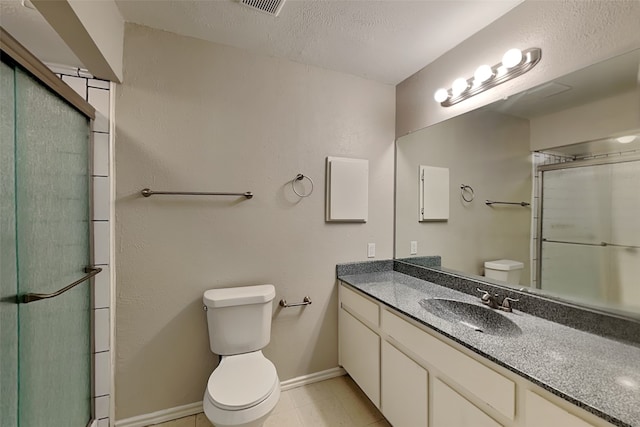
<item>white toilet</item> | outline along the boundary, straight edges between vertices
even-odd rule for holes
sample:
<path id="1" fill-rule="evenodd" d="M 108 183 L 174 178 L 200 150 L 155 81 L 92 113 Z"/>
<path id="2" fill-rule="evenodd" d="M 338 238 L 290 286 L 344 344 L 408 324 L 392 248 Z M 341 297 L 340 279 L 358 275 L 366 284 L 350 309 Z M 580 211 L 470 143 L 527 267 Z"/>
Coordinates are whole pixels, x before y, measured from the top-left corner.
<path id="1" fill-rule="evenodd" d="M 204 413 L 215 427 L 261 427 L 278 402 L 280 395 L 280 383 L 275 366 L 260 351 L 270 342 L 272 302 L 275 296 L 275 289 L 273 285 L 258 285 L 242 287 L 207 290 L 203 296 L 207 317 L 210 345 L 212 352 L 221 356 L 221 361 L 209 378 L 203 399 Z"/>
<path id="2" fill-rule="evenodd" d="M 505 259 L 499 259 L 501 260 L 488 261 L 484 263 L 485 271 L 485 277 L 504 282 L 514 285 L 518 285 L 520 282 L 521 273 L 524 267 L 523 262 Z"/>

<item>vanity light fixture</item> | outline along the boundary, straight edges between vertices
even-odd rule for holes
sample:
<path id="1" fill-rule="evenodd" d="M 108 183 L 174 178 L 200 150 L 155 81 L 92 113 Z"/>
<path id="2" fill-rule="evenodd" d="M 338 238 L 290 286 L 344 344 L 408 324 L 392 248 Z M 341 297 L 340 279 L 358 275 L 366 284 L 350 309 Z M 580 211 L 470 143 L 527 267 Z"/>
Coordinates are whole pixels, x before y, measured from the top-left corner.
<path id="1" fill-rule="evenodd" d="M 636 136 L 634 135 L 627 135 L 629 136 L 624 136 L 616 138 L 619 143 L 625 144 L 633 142 L 636 138 Z"/>
<path id="2" fill-rule="evenodd" d="M 491 67 L 487 65 L 482 65 L 476 69 L 473 77 L 468 79 L 458 78 L 453 82 L 450 90 L 443 88 L 438 89 L 434 95 L 434 99 L 444 107 L 448 107 L 467 99 L 475 95 L 525 73 L 535 66 L 541 59 L 541 48 L 531 48 L 524 51 L 517 49 L 510 49 L 504 55 L 501 62 Z"/>

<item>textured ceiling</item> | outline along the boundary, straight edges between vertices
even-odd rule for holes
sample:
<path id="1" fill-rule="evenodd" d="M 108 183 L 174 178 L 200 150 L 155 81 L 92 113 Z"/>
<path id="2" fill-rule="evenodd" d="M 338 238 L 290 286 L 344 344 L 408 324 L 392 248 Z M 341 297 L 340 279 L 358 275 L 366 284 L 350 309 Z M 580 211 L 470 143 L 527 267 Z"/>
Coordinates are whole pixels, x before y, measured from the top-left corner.
<path id="1" fill-rule="evenodd" d="M 248 50 L 258 53 L 360 76 L 388 84 L 397 84 L 519 4 L 523 0 L 458 0 L 436 1 L 432 0 L 414 1 L 390 0 L 381 1 L 365 0 L 288 0 L 277 18 L 245 7 L 233 0 L 186 1 L 134 0 L 115 0 L 125 21 Z"/>
<path id="2" fill-rule="evenodd" d="M 182 0 L 115 0 L 125 21 L 248 50 L 256 53 L 283 58 L 302 63 L 355 75 L 390 84 L 397 84 L 519 4 L 523 0 L 428 0 L 414 1 L 392 0 L 287 0 L 279 16 L 275 17 L 244 7 L 235 0 L 208 0 L 204 1 Z M 44 62 L 83 67 L 81 63 L 44 19 L 37 10 L 23 7 L 20 0 L 0 0 L 0 24 Z"/>

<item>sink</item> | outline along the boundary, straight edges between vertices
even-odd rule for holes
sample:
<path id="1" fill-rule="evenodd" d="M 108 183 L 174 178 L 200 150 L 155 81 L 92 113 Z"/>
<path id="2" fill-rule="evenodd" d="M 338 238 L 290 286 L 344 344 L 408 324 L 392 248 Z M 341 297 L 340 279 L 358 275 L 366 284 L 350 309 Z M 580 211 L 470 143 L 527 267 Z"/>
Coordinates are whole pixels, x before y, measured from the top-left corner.
<path id="1" fill-rule="evenodd" d="M 428 298 L 420 301 L 419 304 L 426 310 L 436 316 L 453 323 L 458 323 L 482 333 L 501 336 L 517 336 L 523 334 L 518 325 L 502 314 L 487 307 L 455 300 L 438 298 Z"/>

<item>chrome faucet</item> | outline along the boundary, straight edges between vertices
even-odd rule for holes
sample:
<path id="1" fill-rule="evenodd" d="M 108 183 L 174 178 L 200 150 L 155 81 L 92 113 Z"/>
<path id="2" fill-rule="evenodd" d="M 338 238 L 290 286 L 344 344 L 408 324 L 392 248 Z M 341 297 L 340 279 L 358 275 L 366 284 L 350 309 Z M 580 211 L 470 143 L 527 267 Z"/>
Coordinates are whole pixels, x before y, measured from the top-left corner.
<path id="1" fill-rule="evenodd" d="M 517 302 L 520 300 L 518 299 L 514 299 L 507 297 L 505 297 L 502 302 L 499 308 L 500 309 L 507 312 L 512 312 L 512 308 L 510 302 Z"/>
<path id="2" fill-rule="evenodd" d="M 488 291 L 477 288 L 477 291 L 483 293 L 481 297 L 481 301 L 486 305 L 494 309 L 498 309 L 499 305 L 497 301 L 498 297 L 499 297 L 498 294 L 491 295 Z"/>
<path id="3" fill-rule="evenodd" d="M 512 312 L 512 308 L 510 302 L 516 302 L 520 300 L 507 297 L 503 298 L 501 302 L 499 302 L 499 295 L 495 294 L 491 295 L 488 291 L 477 288 L 477 291 L 483 293 L 481 300 L 483 304 L 487 305 L 491 308 L 495 309 L 499 309 L 508 312 Z"/>

